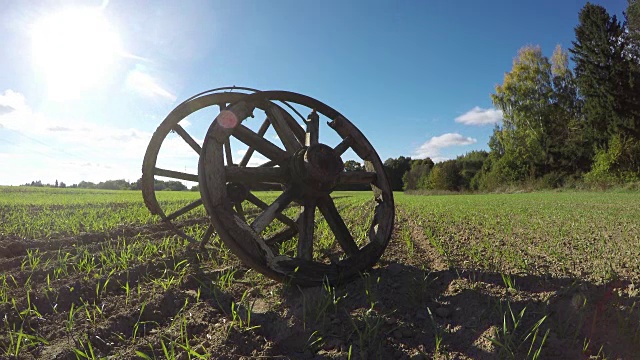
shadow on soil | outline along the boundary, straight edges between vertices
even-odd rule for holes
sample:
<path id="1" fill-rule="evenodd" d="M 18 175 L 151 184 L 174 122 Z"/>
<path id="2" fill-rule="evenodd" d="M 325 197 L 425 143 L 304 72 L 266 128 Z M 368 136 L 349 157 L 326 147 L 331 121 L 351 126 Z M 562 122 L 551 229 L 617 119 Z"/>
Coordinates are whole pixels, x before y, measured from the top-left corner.
<path id="1" fill-rule="evenodd" d="M 272 284 L 249 288 L 251 301 L 242 306 L 243 317 L 250 311 L 252 324 L 260 327 L 254 330 L 264 341 L 256 341 L 240 332 L 226 341 L 241 342 L 235 348 L 238 355 L 252 356 L 258 348 L 272 347 L 263 355 L 289 358 L 349 358 L 385 359 L 460 358 L 486 359 L 503 358 L 601 358 L 631 358 L 640 352 L 640 300 L 637 289 L 629 282 L 615 280 L 602 286 L 570 278 L 546 278 L 535 276 L 503 275 L 489 272 L 456 270 L 432 271 L 394 262 L 387 262 L 351 282 L 336 288 L 326 286 L 309 288 Z M 238 301 L 237 291 L 223 292 L 216 296 L 216 305 L 231 320 L 231 304 Z"/>

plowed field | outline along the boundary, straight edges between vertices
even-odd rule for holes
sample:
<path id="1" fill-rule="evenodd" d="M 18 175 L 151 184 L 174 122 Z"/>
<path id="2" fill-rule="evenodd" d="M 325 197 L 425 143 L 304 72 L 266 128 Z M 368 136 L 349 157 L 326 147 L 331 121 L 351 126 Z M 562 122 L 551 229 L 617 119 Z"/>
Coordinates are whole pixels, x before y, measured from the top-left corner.
<path id="1" fill-rule="evenodd" d="M 640 353 L 640 193 L 547 193 L 488 195 L 422 196 L 396 195 L 396 223 L 391 243 L 378 265 L 358 279 L 339 287 L 325 286 L 305 288 L 275 282 L 244 266 L 216 237 L 204 250 L 175 235 L 171 227 L 148 214 L 139 192 L 0 187 L 0 359 L 356 359 L 488 359 L 501 358 L 578 359 L 582 358 L 633 359 Z M 354 235 L 367 227 L 372 207 L 369 193 L 333 193 L 339 211 Z M 202 206 L 179 219 L 178 226 L 193 237 L 201 237 L 208 225 Z M 164 207 L 178 209 L 200 196 L 193 192 L 161 192 L 158 196 Z M 333 240 L 321 215 L 316 215 L 317 243 L 330 245 Z M 269 204 L 278 194 L 262 193 L 258 196 Z"/>

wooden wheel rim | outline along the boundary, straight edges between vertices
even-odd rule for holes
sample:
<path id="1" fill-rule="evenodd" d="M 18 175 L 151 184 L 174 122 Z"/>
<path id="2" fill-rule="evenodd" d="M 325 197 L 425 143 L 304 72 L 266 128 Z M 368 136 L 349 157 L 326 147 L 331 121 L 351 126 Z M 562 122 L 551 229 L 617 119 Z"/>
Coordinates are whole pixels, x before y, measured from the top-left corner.
<path id="1" fill-rule="evenodd" d="M 368 269 L 376 263 L 384 251 L 390 239 L 394 220 L 394 210 L 393 195 L 381 161 L 377 153 L 366 138 L 352 123 L 331 107 L 319 101 L 304 95 L 283 91 L 267 91 L 241 95 L 234 103 L 242 103 L 250 108 L 255 107 L 263 108 L 276 101 L 298 104 L 315 110 L 333 121 L 329 124 L 366 164 L 367 170 L 375 173 L 376 177 L 372 184 L 377 204 L 369 233 L 369 243 L 336 263 L 328 264 L 274 253 L 259 233 L 234 211 L 226 193 L 226 172 L 224 164 L 224 142 L 227 137 L 239 131 L 240 124 L 232 129 L 221 125 L 223 119 L 219 117 L 211 124 L 204 141 L 199 161 L 198 176 L 203 203 L 220 238 L 245 264 L 271 278 L 303 285 L 315 285 L 327 280 L 333 284 L 345 281 Z M 239 123 L 246 118 L 246 114 L 238 114 Z"/>
<path id="2" fill-rule="evenodd" d="M 143 162 L 142 170 L 141 185 L 143 197 L 145 204 L 152 214 L 160 216 L 165 222 L 173 226 L 175 232 L 180 236 L 192 242 L 197 241 L 184 232 L 173 223 L 172 214 L 166 214 L 156 197 L 154 185 L 155 176 L 157 175 L 157 170 L 156 165 L 159 152 L 164 141 L 168 134 L 179 126 L 180 121 L 196 111 L 212 106 L 229 103 L 237 101 L 248 94 L 230 90 L 258 91 L 257 90 L 248 88 L 226 87 L 222 87 L 204 92 L 186 100 L 171 111 L 155 131 L 146 150 Z M 204 236 L 212 236 L 211 231 L 207 231 Z M 195 202 L 191 204 L 194 208 L 200 205 Z M 192 180 L 197 181 L 197 173 Z M 226 90 L 228 92 L 217 92 Z"/>

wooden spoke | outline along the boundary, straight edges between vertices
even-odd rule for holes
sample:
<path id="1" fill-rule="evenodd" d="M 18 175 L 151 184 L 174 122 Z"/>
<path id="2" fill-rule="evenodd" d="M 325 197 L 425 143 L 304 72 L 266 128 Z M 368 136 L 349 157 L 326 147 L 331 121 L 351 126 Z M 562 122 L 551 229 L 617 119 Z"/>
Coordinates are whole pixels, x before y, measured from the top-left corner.
<path id="1" fill-rule="evenodd" d="M 359 249 L 337 209 L 332 199 L 328 194 L 327 196 L 322 197 L 318 203 L 318 207 L 335 236 L 337 241 L 348 256 L 352 256 L 356 254 Z"/>
<path id="2" fill-rule="evenodd" d="M 352 138 L 350 146 L 353 151 L 362 159 L 366 161 L 370 160 L 371 154 L 375 152 L 364 136 L 362 134 L 353 124 L 340 115 L 329 123 L 327 124 L 333 129 L 344 139 L 350 136 Z"/>
<path id="3" fill-rule="evenodd" d="M 351 146 L 352 136 L 348 136 L 343 139 L 343 141 L 334 148 L 334 151 L 340 156 Z"/>
<path id="4" fill-rule="evenodd" d="M 173 130 L 181 137 L 182 137 L 185 142 L 190 145 L 190 146 L 196 153 L 200 154 L 201 150 L 201 147 L 179 124 L 175 124 L 177 125 L 174 125 Z"/>
<path id="5" fill-rule="evenodd" d="M 234 205 L 236 212 L 241 219 L 246 222 L 246 220 L 243 208 L 241 202 L 239 202 Z"/>
<path id="6" fill-rule="evenodd" d="M 202 199 L 197 199 L 199 200 L 194 201 L 182 208 L 174 212 L 167 216 L 165 220 L 172 220 L 196 208 L 203 204 L 203 203 Z"/>
<path id="7" fill-rule="evenodd" d="M 263 210 L 267 209 L 269 205 L 268 205 L 251 193 L 249 192 L 247 196 L 247 200 Z M 279 212 L 276 216 L 276 219 L 291 227 L 297 227 L 297 226 L 296 222 L 295 222 L 283 214 Z"/>
<path id="8" fill-rule="evenodd" d="M 382 188 L 378 187 L 377 178 L 376 180 L 371 182 L 372 186 L 371 187 L 374 194 L 375 199 L 378 201 L 382 201 L 382 195 L 384 191 Z M 373 172 L 375 171 L 375 167 L 373 163 L 369 160 L 365 160 L 364 163 L 364 167 L 367 172 Z M 384 174 L 382 174 L 383 176 L 383 180 L 384 178 Z"/>
<path id="9" fill-rule="evenodd" d="M 215 231 L 214 226 L 211 224 L 210 223 L 201 241 L 200 246 L 202 248 L 209 242 Z"/>
<path id="10" fill-rule="evenodd" d="M 222 104 L 218 104 L 220 111 L 226 110 L 227 108 L 227 104 L 225 103 L 220 103 Z"/>
<path id="11" fill-rule="evenodd" d="M 161 176 L 178 179 L 188 181 L 198 182 L 198 175 L 190 174 L 185 173 L 176 171 L 163 169 L 159 168 L 155 167 L 157 168 L 154 168 L 154 174 L 157 176 Z"/>
<path id="12" fill-rule="evenodd" d="M 314 218 L 315 214 L 316 202 L 312 197 L 305 200 L 301 210 L 301 215 L 299 219 L 299 237 L 297 249 L 297 257 L 301 259 L 311 261 L 313 257 L 313 238 L 315 225 Z"/>
<path id="13" fill-rule="evenodd" d="M 251 226 L 257 233 L 261 233 L 277 216 L 279 214 L 290 204 L 293 199 L 293 192 L 291 189 L 287 189 L 270 205 L 265 209 L 263 211 L 252 223 Z"/>
<path id="14" fill-rule="evenodd" d="M 298 232 L 297 227 L 287 227 L 272 235 L 265 239 L 265 243 L 270 246 L 274 246 L 279 245 L 289 240 L 295 236 Z"/>
<path id="15" fill-rule="evenodd" d="M 302 146 L 296 137 L 293 131 L 290 127 L 288 123 L 285 119 L 283 112 L 285 111 L 275 106 L 268 109 L 267 114 L 275 130 L 283 144 L 288 153 L 294 153 L 303 147 Z"/>
<path id="16" fill-rule="evenodd" d="M 233 182 L 243 184 L 268 183 L 279 183 L 284 184 L 287 180 L 282 168 L 278 167 L 248 167 L 226 166 L 225 169 L 226 178 L 227 182 Z"/>
<path id="17" fill-rule="evenodd" d="M 374 172 L 364 171 L 348 171 L 340 173 L 338 183 L 341 184 L 370 184 L 376 181 L 378 175 Z"/>
<path id="18" fill-rule="evenodd" d="M 277 146 L 257 134 L 243 125 L 239 125 L 234 131 L 233 134 L 237 139 L 259 152 L 271 160 L 273 160 L 279 163 L 285 161 L 289 156 L 288 154 Z"/>
<path id="19" fill-rule="evenodd" d="M 277 162 L 276 162 L 272 160 L 269 161 L 258 166 L 261 167 L 273 167 L 277 165 Z"/>
<path id="20" fill-rule="evenodd" d="M 290 113 L 283 109 L 281 110 L 285 120 L 293 132 L 296 138 L 300 144 L 304 144 L 306 135 L 305 131 L 301 125 L 293 118 Z M 296 112 L 295 108 L 291 109 Z M 301 115 L 300 117 L 304 119 Z"/>
<path id="21" fill-rule="evenodd" d="M 247 165 L 254 151 L 253 147 L 249 147 L 243 158 L 239 164 L 239 166 L 243 167 Z M 266 132 L 271 124 L 269 120 L 270 119 L 265 119 L 258 131 L 258 136 L 263 137 Z"/>
<path id="22" fill-rule="evenodd" d="M 307 126 L 306 131 L 305 146 L 310 146 L 318 143 L 319 139 L 319 115 L 314 108 L 311 113 L 307 116 L 306 123 Z"/>
<path id="23" fill-rule="evenodd" d="M 227 138 L 224 144 L 224 146 L 226 161 L 227 166 L 229 166 L 233 165 L 233 160 L 232 153 L 231 149 L 230 142 L 229 138 Z"/>

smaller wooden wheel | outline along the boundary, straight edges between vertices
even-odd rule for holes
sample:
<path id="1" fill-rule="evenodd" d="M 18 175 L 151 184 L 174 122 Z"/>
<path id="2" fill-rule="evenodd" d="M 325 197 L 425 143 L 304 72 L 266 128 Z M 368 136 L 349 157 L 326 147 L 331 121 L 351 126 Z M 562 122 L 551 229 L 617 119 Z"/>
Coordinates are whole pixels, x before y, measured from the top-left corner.
<path id="1" fill-rule="evenodd" d="M 319 284 L 326 280 L 335 283 L 347 280 L 374 265 L 382 254 L 390 239 L 394 220 L 393 194 L 378 154 L 361 132 L 348 120 L 334 109 L 315 99 L 296 93 L 281 91 L 266 91 L 243 95 L 231 100 L 227 99 L 230 103 L 215 119 L 208 130 L 200 153 L 198 175 L 202 201 L 221 240 L 247 265 L 271 278 L 303 285 Z M 342 184 L 366 184 L 371 186 L 373 193 L 373 215 L 363 240 L 352 234 L 331 197 L 332 191 Z M 342 255 L 325 258 L 313 250 L 318 237 L 316 229 L 317 208 L 335 237 L 335 246 Z M 245 159 L 236 164 L 229 160 L 229 144 L 232 137 L 247 145 L 249 154 L 255 151 L 270 160 L 259 166 L 250 167 Z M 342 140 L 333 147 L 319 141 L 319 115 L 332 119 L 328 124 Z M 251 190 L 256 187 L 276 183 L 283 191 L 270 205 L 259 199 Z M 350 148 L 364 161 L 366 170 L 345 172 L 342 156 Z M 263 110 L 268 118 L 257 133 L 242 124 L 257 109 Z M 306 120 L 306 132 L 293 116 L 276 102 L 295 105 L 289 108 L 299 114 L 296 108 L 305 107 L 311 113 Z M 246 200 L 261 210 L 254 218 L 245 217 L 242 205 Z M 264 137 L 265 129 L 272 125 L 283 147 L 278 146 Z M 296 241 L 294 254 L 282 252 L 279 244 Z M 265 231 L 276 219 L 286 226 L 273 233 Z M 282 212 L 292 206 L 300 206 L 293 219 Z"/>
<path id="2" fill-rule="evenodd" d="M 221 113 L 226 108 L 228 103 L 237 101 L 248 93 L 254 93 L 256 89 L 233 87 L 222 87 L 198 94 L 178 105 L 163 121 L 155 131 L 146 151 L 143 163 L 141 184 L 144 202 L 151 213 L 159 216 L 167 223 L 173 226 L 176 233 L 182 237 L 192 242 L 200 241 L 202 243 L 207 242 L 214 234 L 214 227 L 209 223 L 205 232 L 197 239 L 186 234 L 177 224 L 184 216 L 200 207 L 203 203 L 201 198 L 179 209 L 170 212 L 166 211 L 156 198 L 155 181 L 158 177 L 176 180 L 198 182 L 198 173 L 188 173 L 172 169 L 160 168 L 157 164 L 160 151 L 168 136 L 172 132 L 176 133 L 199 157 L 201 150 L 201 144 L 181 125 L 181 121 L 197 111 L 210 107 L 217 107 Z M 199 134 L 201 138 L 205 134 Z"/>

